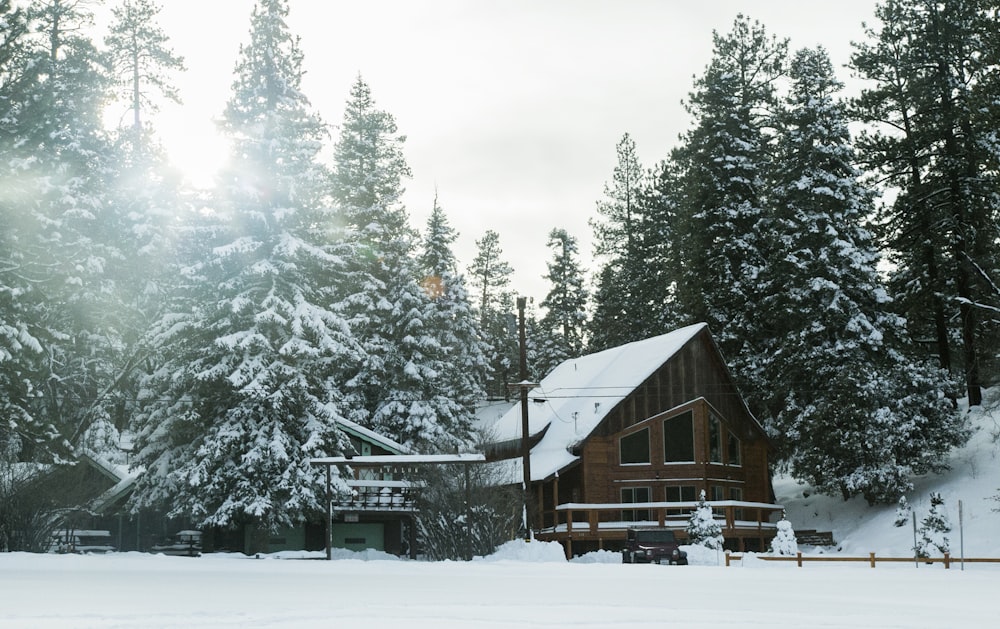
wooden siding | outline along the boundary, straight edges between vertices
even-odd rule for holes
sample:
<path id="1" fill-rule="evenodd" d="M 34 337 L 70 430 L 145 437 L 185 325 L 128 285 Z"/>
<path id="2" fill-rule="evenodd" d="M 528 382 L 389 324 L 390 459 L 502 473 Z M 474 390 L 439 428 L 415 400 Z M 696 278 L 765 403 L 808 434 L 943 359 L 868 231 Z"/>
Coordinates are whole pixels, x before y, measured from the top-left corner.
<path id="1" fill-rule="evenodd" d="M 770 502 L 773 498 L 768 467 L 769 445 L 761 427 L 748 412 L 707 330 L 694 337 L 630 394 L 612 409 L 601 423 L 577 449 L 581 461 L 572 476 L 562 476 L 558 489 L 559 502 L 612 503 L 621 503 L 621 489 L 627 487 L 650 487 L 652 501 L 666 501 L 666 487 L 693 486 L 697 495 L 704 489 L 711 500 L 711 486 L 723 487 L 724 499 L 730 499 L 730 489 L 739 488 L 745 501 Z M 663 421 L 689 410 L 693 412 L 695 460 L 691 463 L 665 463 L 663 448 Z M 740 466 L 709 462 L 709 416 L 712 412 L 719 417 L 724 427 L 740 440 Z M 621 465 L 619 459 L 619 438 L 645 428 L 649 429 L 650 463 Z M 553 489 L 543 490 L 545 512 L 552 508 Z M 728 440 L 723 437 L 723 449 L 728 448 Z"/>

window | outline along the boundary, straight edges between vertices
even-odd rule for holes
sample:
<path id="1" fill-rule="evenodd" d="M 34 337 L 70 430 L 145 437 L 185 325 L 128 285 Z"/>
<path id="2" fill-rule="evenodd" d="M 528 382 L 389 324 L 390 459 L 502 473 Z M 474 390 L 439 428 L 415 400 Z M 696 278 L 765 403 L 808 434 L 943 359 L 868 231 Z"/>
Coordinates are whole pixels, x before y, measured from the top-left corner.
<path id="1" fill-rule="evenodd" d="M 740 440 L 730 431 L 728 439 L 728 463 L 737 466 L 741 465 Z"/>
<path id="2" fill-rule="evenodd" d="M 649 428 L 637 432 L 620 438 L 620 460 L 621 464 L 633 464 L 650 463 L 649 432 Z"/>
<path id="3" fill-rule="evenodd" d="M 664 488 L 666 493 L 665 498 L 667 502 L 695 502 L 695 486 L 668 486 Z M 672 516 L 688 515 L 690 512 L 690 507 L 686 509 L 668 509 L 665 515 Z"/>
<path id="4" fill-rule="evenodd" d="M 668 486 L 664 489 L 666 490 L 666 502 L 694 502 L 696 499 L 694 486 Z"/>
<path id="5" fill-rule="evenodd" d="M 723 463 L 722 454 L 722 428 L 720 419 L 712 413 L 709 418 L 709 461 L 713 463 Z"/>
<path id="6" fill-rule="evenodd" d="M 730 500 L 737 501 L 742 501 L 743 495 L 742 488 L 736 488 L 734 487 L 729 490 L 730 497 L 729 495 Z M 736 508 L 734 511 L 734 518 L 737 520 L 744 520 L 744 512 L 742 508 Z"/>
<path id="7" fill-rule="evenodd" d="M 622 504 L 649 502 L 651 501 L 651 493 L 649 487 L 628 487 L 621 490 L 621 500 Z M 650 513 L 648 509 L 631 509 L 622 511 L 622 521 L 646 521 L 650 520 Z"/>
<path id="8" fill-rule="evenodd" d="M 688 411 L 680 415 L 664 420 L 663 424 L 664 454 L 664 462 L 691 462 L 695 461 L 694 448 L 693 411 Z"/>
<path id="9" fill-rule="evenodd" d="M 719 486 L 711 486 L 711 494 L 710 501 L 720 501 L 725 499 L 724 487 Z"/>

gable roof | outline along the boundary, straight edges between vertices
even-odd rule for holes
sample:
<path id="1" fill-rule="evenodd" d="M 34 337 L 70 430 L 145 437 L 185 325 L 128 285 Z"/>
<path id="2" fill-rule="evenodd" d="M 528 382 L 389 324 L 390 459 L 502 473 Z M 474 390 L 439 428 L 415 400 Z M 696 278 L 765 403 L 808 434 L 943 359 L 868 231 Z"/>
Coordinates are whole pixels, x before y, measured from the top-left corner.
<path id="1" fill-rule="evenodd" d="M 578 459 L 570 450 L 587 437 L 615 407 L 692 339 L 707 329 L 707 324 L 701 323 L 682 328 L 666 334 L 565 361 L 558 366 L 529 392 L 529 432 L 532 437 L 542 436 L 531 450 L 531 481 L 543 480 L 573 463 Z M 517 404 L 501 417 L 494 427 L 496 441 L 521 440 L 521 408 Z"/>
<path id="2" fill-rule="evenodd" d="M 362 440 L 378 446 L 387 451 L 395 455 L 410 454 L 407 447 L 387 437 L 360 425 L 355 422 L 339 417 L 336 421 L 339 429 Z"/>

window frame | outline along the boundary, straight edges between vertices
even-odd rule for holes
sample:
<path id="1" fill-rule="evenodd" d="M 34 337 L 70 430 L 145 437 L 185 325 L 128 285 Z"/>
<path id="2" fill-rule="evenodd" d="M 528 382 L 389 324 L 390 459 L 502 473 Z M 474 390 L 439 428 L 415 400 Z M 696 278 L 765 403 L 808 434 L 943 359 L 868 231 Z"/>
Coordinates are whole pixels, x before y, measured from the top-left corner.
<path id="1" fill-rule="evenodd" d="M 696 462 L 695 431 L 695 418 L 693 410 L 689 409 L 681 413 L 663 419 L 661 423 L 663 447 L 663 460 L 664 464 L 691 464 Z M 673 449 L 668 446 L 668 436 L 667 423 L 672 422 L 679 421 L 686 417 L 688 420 L 688 433 L 690 437 L 690 442 L 689 447 L 684 450 L 684 454 L 690 454 L 690 458 L 669 458 L 669 452 Z"/>
<path id="2" fill-rule="evenodd" d="M 651 433 L 649 425 L 639 430 L 619 436 L 619 465 L 623 466 L 650 465 L 652 461 L 651 455 L 650 438 Z M 625 440 L 634 438 L 641 434 L 645 435 L 646 456 L 644 461 L 625 461 L 623 444 Z"/>

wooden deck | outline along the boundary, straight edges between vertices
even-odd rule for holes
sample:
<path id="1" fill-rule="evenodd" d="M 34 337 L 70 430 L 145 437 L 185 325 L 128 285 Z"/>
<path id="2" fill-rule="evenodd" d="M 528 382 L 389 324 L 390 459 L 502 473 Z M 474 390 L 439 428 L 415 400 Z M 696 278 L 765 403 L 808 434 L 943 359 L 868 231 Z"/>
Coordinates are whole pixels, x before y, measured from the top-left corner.
<path id="1" fill-rule="evenodd" d="M 553 512 L 546 514 L 546 521 L 552 524 L 537 531 L 536 536 L 539 540 L 561 542 L 566 550 L 567 557 L 572 557 L 574 544 L 581 551 L 596 549 L 617 550 L 625 540 L 627 529 L 635 527 L 667 527 L 675 530 L 679 539 L 685 539 L 690 514 L 697 506 L 698 502 L 649 502 L 645 503 L 569 503 L 558 505 Z M 783 512 L 782 505 L 740 501 L 716 501 L 709 503 L 715 513 L 728 547 L 740 551 L 764 549 L 777 532 L 774 515 Z M 623 519 L 623 512 L 637 517 Z"/>

